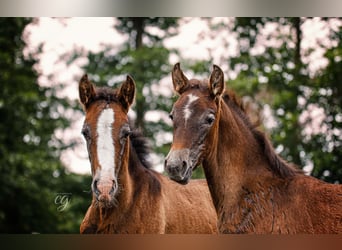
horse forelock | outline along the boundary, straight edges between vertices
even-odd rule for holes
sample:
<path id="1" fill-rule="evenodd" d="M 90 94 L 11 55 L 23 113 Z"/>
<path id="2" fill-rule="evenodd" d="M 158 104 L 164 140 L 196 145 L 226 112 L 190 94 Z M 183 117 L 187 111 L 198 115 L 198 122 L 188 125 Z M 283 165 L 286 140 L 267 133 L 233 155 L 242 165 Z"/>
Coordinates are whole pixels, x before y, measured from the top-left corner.
<path id="1" fill-rule="evenodd" d="M 198 89 L 205 90 L 207 87 L 208 89 L 208 82 L 207 78 L 206 80 L 199 81 L 201 80 L 195 79 L 190 79 L 187 85 L 183 90 L 183 92 L 185 92 L 190 91 L 194 89 Z"/>
<path id="2" fill-rule="evenodd" d="M 108 87 L 96 87 L 95 94 L 96 95 L 92 97 L 92 101 L 91 103 L 102 100 L 108 102 L 106 103 L 117 102 L 119 101 L 117 97 L 117 89 L 113 89 Z"/>

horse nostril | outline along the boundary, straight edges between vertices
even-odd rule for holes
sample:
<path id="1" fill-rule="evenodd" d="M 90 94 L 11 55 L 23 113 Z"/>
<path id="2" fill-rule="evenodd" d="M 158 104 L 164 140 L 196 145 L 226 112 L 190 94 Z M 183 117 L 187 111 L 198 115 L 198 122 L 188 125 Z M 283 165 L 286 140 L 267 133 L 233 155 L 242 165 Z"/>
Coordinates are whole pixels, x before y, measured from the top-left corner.
<path id="1" fill-rule="evenodd" d="M 113 180 L 113 184 L 111 189 L 109 193 L 110 194 L 112 194 L 115 190 L 116 186 L 115 188 L 115 183 Z"/>
<path id="2" fill-rule="evenodd" d="M 168 160 L 165 160 L 164 164 L 164 168 L 168 171 L 173 171 L 174 167 L 173 164 L 169 163 Z"/>
<path id="3" fill-rule="evenodd" d="M 93 190 L 94 192 L 97 196 L 100 195 L 100 192 L 97 185 L 98 184 L 98 180 L 94 180 L 93 186 Z"/>

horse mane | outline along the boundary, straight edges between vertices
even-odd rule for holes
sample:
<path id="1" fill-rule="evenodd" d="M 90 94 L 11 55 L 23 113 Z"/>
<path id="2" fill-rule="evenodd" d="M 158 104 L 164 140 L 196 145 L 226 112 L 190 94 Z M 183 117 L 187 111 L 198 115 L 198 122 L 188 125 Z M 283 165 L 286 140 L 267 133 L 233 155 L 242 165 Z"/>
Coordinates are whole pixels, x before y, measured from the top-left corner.
<path id="1" fill-rule="evenodd" d="M 151 152 L 151 151 L 147 138 L 143 136 L 143 134 L 137 129 L 133 128 L 131 133 L 130 134 L 130 141 L 132 148 L 138 159 L 146 169 L 152 169 L 152 164 L 150 161 L 149 156 Z M 96 95 L 92 97 L 92 102 L 99 101 L 105 101 L 108 103 L 112 102 L 116 102 L 119 103 L 119 100 L 117 96 L 117 89 L 113 89 L 108 87 L 96 87 L 95 91 Z M 131 122 L 128 123 L 130 123 L 130 127 L 132 127 Z"/>
<path id="2" fill-rule="evenodd" d="M 131 132 L 130 136 L 131 148 L 131 152 L 132 158 L 130 158 L 131 163 L 129 167 L 131 174 L 135 175 L 136 179 L 136 183 L 144 183 L 144 184 L 148 183 L 149 193 L 153 195 L 160 195 L 161 191 L 161 187 L 162 185 L 158 173 L 152 169 L 152 164 L 149 159 L 150 152 L 151 152 L 148 141 L 142 134 L 139 130 L 135 129 Z M 140 170 L 143 170 L 147 178 L 144 178 L 140 175 L 141 171 L 137 171 L 136 167 L 140 165 L 135 164 L 138 160 L 141 164 Z M 136 196 L 140 191 L 138 188 L 135 193 Z"/>
<path id="3" fill-rule="evenodd" d="M 139 130 L 135 129 L 131 132 L 130 137 L 130 139 L 131 145 L 137 156 L 137 157 L 145 168 L 150 169 L 152 169 L 152 164 L 150 161 L 149 156 L 151 152 L 151 151 L 147 138 L 143 136 L 143 135 Z"/>
<path id="4" fill-rule="evenodd" d="M 223 99 L 227 106 L 231 108 L 236 113 L 246 126 L 251 132 L 260 147 L 266 158 L 269 164 L 269 169 L 275 174 L 279 177 L 283 179 L 290 179 L 294 177 L 298 173 L 303 173 L 302 170 L 295 168 L 291 163 L 291 165 L 281 158 L 275 151 L 269 139 L 266 134 L 258 129 L 258 124 L 253 124 L 247 114 L 242 102 L 233 91 L 228 90 L 227 89 L 223 95 Z"/>
<path id="5" fill-rule="evenodd" d="M 303 173 L 303 171 L 288 163 L 279 156 L 275 151 L 270 141 L 267 137 L 266 134 L 258 129 L 259 124 L 253 124 L 248 116 L 244 106 L 240 98 L 231 90 L 227 90 L 223 93 L 222 98 L 224 102 L 230 109 L 234 111 L 246 126 L 251 132 L 257 143 L 260 147 L 269 164 L 269 170 L 275 174 L 279 177 L 283 179 L 290 179 L 294 177 L 298 173 Z M 189 89 L 200 89 L 203 91 L 208 91 L 208 80 L 200 81 L 196 79 L 191 79 L 187 88 L 185 91 Z"/>

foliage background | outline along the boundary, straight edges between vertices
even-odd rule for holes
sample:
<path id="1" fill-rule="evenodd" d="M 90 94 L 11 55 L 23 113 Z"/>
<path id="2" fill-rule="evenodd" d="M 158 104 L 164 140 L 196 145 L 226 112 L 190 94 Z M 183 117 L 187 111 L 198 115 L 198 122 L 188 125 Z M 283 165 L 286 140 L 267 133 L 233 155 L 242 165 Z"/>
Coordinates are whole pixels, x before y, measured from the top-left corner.
<path id="1" fill-rule="evenodd" d="M 260 127 L 270 136 L 277 151 L 283 157 L 308 171 L 311 175 L 331 183 L 342 183 L 342 169 L 339 165 L 342 159 L 342 28 L 339 18 L 230 18 L 219 20 L 201 17 L 198 22 L 206 24 L 207 29 L 200 33 L 192 35 L 196 42 L 188 45 L 194 47 L 204 43 L 201 53 L 211 59 L 192 59 L 184 51 L 166 45 L 190 22 L 190 18 L 126 18 L 116 18 L 114 29 L 125 36 L 126 41 L 113 52 L 113 47 L 105 46 L 101 51 L 91 52 L 76 49 L 63 55 L 59 60 L 73 66 L 82 55 L 88 59 L 82 68 L 97 85 L 115 86 L 121 82 L 123 74 L 131 74 L 135 80 L 138 88 L 135 105 L 131 114 L 134 126 L 139 127 L 150 140 L 156 157 L 162 159 L 167 154 L 172 136 L 172 127 L 167 117 L 175 98 L 171 90 L 170 71 L 175 60 L 179 60 L 188 75 L 200 78 L 208 77 L 213 63 L 221 65 L 227 75 L 227 87 L 237 92 L 243 99 L 253 119 L 261 123 Z M 0 25 L 0 176 L 0 233 L 77 233 L 80 223 L 91 200 L 90 186 L 91 176 L 73 173 L 61 159 L 62 153 L 79 145 L 79 140 L 64 140 L 59 133 L 71 127 L 74 121 L 72 114 L 83 114 L 77 100 L 59 95 L 69 83 L 48 78 L 47 82 L 54 80 L 54 84 L 46 85 L 38 84 L 42 73 L 36 66 L 43 51 L 44 44 L 33 54 L 24 54 L 29 39 L 25 36 L 25 27 L 36 24 L 40 19 L 18 18 L 0 18 Z M 310 24 L 321 25 L 321 32 L 327 32 L 325 37 L 312 46 L 305 46 L 305 36 Z M 64 209 L 59 209 L 59 195 L 67 195 L 69 203 Z M 314 56 L 320 50 L 322 55 L 317 63 Z M 194 177 L 203 177 L 203 172 L 199 168 Z M 312 69 L 315 63 L 322 66 Z M 220 46 L 211 45 L 215 40 Z M 57 19 L 63 23 L 65 19 Z"/>

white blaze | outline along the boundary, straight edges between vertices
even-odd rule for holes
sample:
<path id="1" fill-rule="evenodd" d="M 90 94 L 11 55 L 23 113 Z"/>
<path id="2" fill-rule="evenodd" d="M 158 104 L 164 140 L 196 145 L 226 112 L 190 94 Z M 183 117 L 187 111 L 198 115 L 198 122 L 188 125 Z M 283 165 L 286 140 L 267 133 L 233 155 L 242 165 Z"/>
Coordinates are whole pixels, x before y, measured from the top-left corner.
<path id="1" fill-rule="evenodd" d="M 189 94 L 188 97 L 188 101 L 184 108 L 184 112 L 185 124 L 190 117 L 192 112 L 190 108 L 190 105 L 199 98 L 199 97 L 192 94 Z"/>
<path id="2" fill-rule="evenodd" d="M 114 176 L 115 162 L 114 163 L 115 155 L 115 148 L 113 139 L 112 134 L 112 125 L 114 121 L 114 111 L 111 109 L 104 109 L 100 115 L 97 122 L 97 136 L 98 134 L 97 143 L 97 148 L 98 160 L 101 168 L 100 173 L 100 180 L 102 177 L 107 178 L 114 180 Z"/>

